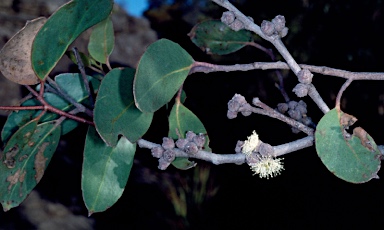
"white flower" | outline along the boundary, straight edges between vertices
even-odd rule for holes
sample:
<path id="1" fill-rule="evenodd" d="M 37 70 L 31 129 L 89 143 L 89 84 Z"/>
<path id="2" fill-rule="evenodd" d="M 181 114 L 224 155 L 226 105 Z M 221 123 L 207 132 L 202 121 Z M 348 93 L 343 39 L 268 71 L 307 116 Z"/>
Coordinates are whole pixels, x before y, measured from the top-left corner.
<path id="1" fill-rule="evenodd" d="M 242 153 L 243 153 L 247 156 L 248 156 L 255 150 L 259 143 L 259 139 L 257 134 L 254 130 L 252 134 L 252 135 L 246 138 L 248 138 L 248 139 L 244 141 L 244 143 L 242 147 Z"/>
<path id="2" fill-rule="evenodd" d="M 283 163 L 280 161 L 284 158 L 278 159 L 274 158 L 271 156 L 262 156 L 258 159 L 260 160 L 259 162 L 250 164 L 251 169 L 254 173 L 253 175 L 259 174 L 260 179 L 261 178 L 268 178 L 266 179 L 272 178 L 278 175 L 280 175 L 281 171 L 284 170 Z"/>

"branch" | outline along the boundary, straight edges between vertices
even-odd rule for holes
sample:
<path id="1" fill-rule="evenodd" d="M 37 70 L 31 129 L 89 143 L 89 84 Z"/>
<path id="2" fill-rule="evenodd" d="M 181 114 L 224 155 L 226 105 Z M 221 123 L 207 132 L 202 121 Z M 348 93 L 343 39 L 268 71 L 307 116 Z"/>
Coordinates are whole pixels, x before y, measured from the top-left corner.
<path id="1" fill-rule="evenodd" d="M 210 162 L 216 165 L 228 163 L 232 163 L 240 165 L 246 162 L 246 158 L 244 154 L 239 153 L 229 154 L 218 154 L 210 152 L 200 150 L 195 154 L 189 154 L 175 147 L 174 151 L 177 157 L 198 159 Z M 279 156 L 292 152 L 312 146 L 314 140 L 313 136 L 309 136 L 298 140 L 284 144 L 273 147 L 274 155 Z M 161 145 L 147 141 L 143 139 L 138 139 L 137 143 L 140 148 L 144 148 L 151 149 L 157 147 L 161 147 Z"/>

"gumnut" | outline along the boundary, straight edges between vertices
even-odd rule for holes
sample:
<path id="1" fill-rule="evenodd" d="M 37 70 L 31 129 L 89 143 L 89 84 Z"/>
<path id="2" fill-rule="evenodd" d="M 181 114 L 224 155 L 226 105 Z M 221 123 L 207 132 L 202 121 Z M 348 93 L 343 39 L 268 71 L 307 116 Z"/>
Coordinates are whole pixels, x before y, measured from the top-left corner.
<path id="1" fill-rule="evenodd" d="M 287 103 L 279 103 L 277 106 L 277 108 L 278 112 L 283 113 L 287 112 L 289 108 Z"/>
<path id="2" fill-rule="evenodd" d="M 187 154 L 196 154 L 199 150 L 197 145 L 193 142 L 189 142 L 185 145 L 184 150 Z"/>
<path id="3" fill-rule="evenodd" d="M 272 22 L 265 20 L 264 19 L 261 25 L 261 29 L 262 31 L 265 35 L 270 36 L 274 34 L 276 32 L 274 24 Z"/>
<path id="4" fill-rule="evenodd" d="M 281 15 L 277 15 L 273 20 L 272 18 L 272 22 L 274 25 L 274 27 L 276 31 L 281 32 L 285 27 L 285 22 L 286 24 L 285 17 Z"/>
<path id="5" fill-rule="evenodd" d="M 163 140 L 162 147 L 167 150 L 169 149 L 173 149 L 175 147 L 175 143 L 173 139 L 166 137 L 164 137 Z"/>
<path id="6" fill-rule="evenodd" d="M 235 14 L 231 11 L 228 11 L 224 12 L 221 18 L 221 20 L 224 24 L 228 25 L 234 22 L 235 18 Z"/>
<path id="7" fill-rule="evenodd" d="M 185 145 L 189 142 L 187 139 L 178 139 L 176 142 L 176 146 L 181 149 L 184 149 Z"/>
<path id="8" fill-rule="evenodd" d="M 175 152 L 172 150 L 166 150 L 163 154 L 162 158 L 167 162 L 171 163 L 175 158 Z"/>
<path id="9" fill-rule="evenodd" d="M 301 83 L 300 83 L 296 85 L 292 91 L 299 97 L 304 97 L 308 95 L 309 87 L 309 85 Z"/>
<path id="10" fill-rule="evenodd" d="M 193 141 L 193 139 L 196 135 L 194 132 L 190 131 L 189 130 L 186 134 L 186 139 L 189 141 Z"/>
<path id="11" fill-rule="evenodd" d="M 194 137 L 193 136 L 193 141 L 197 146 L 199 149 L 203 148 L 203 147 L 205 143 L 205 135 L 201 133 L 199 134 Z"/>
<path id="12" fill-rule="evenodd" d="M 294 109 L 297 111 L 301 114 L 303 115 L 307 113 L 307 111 L 306 107 L 302 106 L 304 105 L 298 104 L 296 108 Z"/>
<path id="13" fill-rule="evenodd" d="M 302 117 L 302 115 L 298 110 L 294 109 L 292 110 L 291 108 L 288 112 L 288 115 L 292 118 L 296 120 L 300 120 Z"/>
<path id="14" fill-rule="evenodd" d="M 165 150 L 160 146 L 156 147 L 155 147 L 151 149 L 151 153 L 153 157 L 160 158 L 163 154 Z"/>
<path id="15" fill-rule="evenodd" d="M 289 109 L 294 110 L 298 104 L 298 102 L 294 101 L 289 101 L 288 104 Z"/>
<path id="16" fill-rule="evenodd" d="M 261 143 L 259 147 L 259 148 L 258 152 L 263 156 L 268 156 L 273 154 L 274 152 L 273 147 L 269 144 L 265 143 Z"/>
<path id="17" fill-rule="evenodd" d="M 286 27 L 283 28 L 283 29 L 279 34 L 281 38 L 285 37 L 288 33 L 289 29 Z"/>
<path id="18" fill-rule="evenodd" d="M 257 97 L 256 97 L 252 99 L 252 104 L 257 106 L 260 101 L 261 100 Z"/>
<path id="19" fill-rule="evenodd" d="M 238 19 L 236 19 L 230 24 L 229 25 L 229 26 L 232 30 L 237 31 L 238 31 L 245 28 L 245 27 L 243 23 L 243 22 Z"/>
<path id="20" fill-rule="evenodd" d="M 244 141 L 237 141 L 236 147 L 235 148 L 235 152 L 238 153 L 242 153 L 242 148 L 244 144 Z"/>
<path id="21" fill-rule="evenodd" d="M 161 171 L 162 170 L 168 169 L 167 168 L 171 163 L 166 161 L 162 156 L 161 159 L 160 157 L 158 161 L 159 163 L 158 167 Z"/>
<path id="22" fill-rule="evenodd" d="M 236 118 L 238 113 L 237 112 L 229 111 L 228 109 L 227 113 L 227 117 L 228 119 L 232 119 Z"/>
<path id="23" fill-rule="evenodd" d="M 241 112 L 243 116 L 248 116 L 252 114 L 252 106 L 248 103 L 247 103 L 243 105 L 241 109 Z"/>
<path id="24" fill-rule="evenodd" d="M 310 84 L 312 82 L 313 74 L 307 69 L 303 69 L 298 72 L 298 78 L 299 82 L 306 84 Z"/>
<path id="25" fill-rule="evenodd" d="M 307 108 L 307 104 L 302 100 L 301 100 L 297 103 L 300 105 L 305 107 L 306 108 Z"/>
<path id="26" fill-rule="evenodd" d="M 228 110 L 233 112 L 237 112 L 242 105 L 238 100 L 231 99 L 228 103 Z"/>

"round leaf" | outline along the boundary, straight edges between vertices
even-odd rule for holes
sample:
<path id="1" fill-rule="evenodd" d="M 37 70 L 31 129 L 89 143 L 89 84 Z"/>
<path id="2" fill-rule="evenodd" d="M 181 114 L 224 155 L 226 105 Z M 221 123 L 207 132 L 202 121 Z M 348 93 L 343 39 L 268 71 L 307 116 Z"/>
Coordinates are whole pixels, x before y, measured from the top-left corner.
<path id="1" fill-rule="evenodd" d="M 136 73 L 134 83 L 134 94 L 136 106 L 143 112 L 154 112 L 170 101 L 183 83 L 188 75 L 194 61 L 190 55 L 182 48 L 178 44 L 166 39 L 162 39 L 152 44 L 151 44 L 141 58 Z"/>
<path id="2" fill-rule="evenodd" d="M 117 143 L 116 147 L 111 147 L 107 146 L 97 133 L 94 127 L 89 127 L 85 143 L 83 167 L 82 174 L 82 186 L 83 198 L 90 215 L 95 212 L 100 212 L 104 211 L 113 205 L 121 197 L 127 182 L 133 163 L 134 156 L 136 149 L 136 144 L 133 144 L 123 137 Z"/>
<path id="3" fill-rule="evenodd" d="M 223 55 L 231 53 L 236 51 L 244 47 L 248 42 L 252 41 L 252 35 L 249 31 L 245 30 L 235 31 L 219 20 L 209 20 L 198 24 L 194 26 L 189 34 L 188 34 L 194 44 L 208 54 L 214 54 Z"/>
<path id="4" fill-rule="evenodd" d="M 47 21 L 37 34 L 32 46 L 32 65 L 35 72 L 40 79 L 44 80 L 60 59 L 71 43 L 84 31 L 108 17 L 113 7 L 113 0 L 94 0 L 90 1 L 78 0 L 73 0 L 59 8 Z"/>
<path id="5" fill-rule="evenodd" d="M 40 28 L 43 26 L 47 19 L 42 17 L 27 22 L 26 26 L 13 36 L 3 47 L 0 52 L 0 69 L 3 75 L 8 79 L 16 83 L 24 85 L 33 85 L 39 83 L 39 79 L 36 75 L 32 68 L 31 61 L 31 52 L 33 39 L 36 35 Z"/>
<path id="6" fill-rule="evenodd" d="M 380 153 L 373 139 L 367 133 L 365 137 L 364 146 L 362 143 L 362 139 L 354 135 L 345 138 L 344 127 L 340 122 L 340 118 L 346 114 L 333 109 L 323 116 L 319 123 L 315 134 L 316 148 L 318 155 L 328 170 L 338 177 L 346 181 L 353 183 L 363 183 L 377 177 L 377 173 L 380 168 Z M 369 142 L 370 148 L 365 147 L 368 141 Z"/>
<path id="7" fill-rule="evenodd" d="M 37 125 L 37 121 L 31 121 L 21 128 L 11 137 L 4 150 L 4 154 L 1 156 L 0 173 L 0 179 L 3 183 L 0 183 L 0 201 L 5 211 L 17 206 L 22 202 L 41 179 L 58 145 L 60 136 L 60 126 L 56 126 L 54 122 L 49 122 Z"/>
<path id="8" fill-rule="evenodd" d="M 135 105 L 132 90 L 132 86 L 135 70 L 133 69 L 128 68 L 124 69 L 114 69 L 105 76 L 101 84 L 95 105 L 94 114 L 94 120 L 97 130 L 104 141 L 110 146 L 115 146 L 119 135 L 122 134 L 132 142 L 137 141 L 140 137 L 146 133 L 152 121 L 153 113 L 144 113 L 137 109 Z"/>

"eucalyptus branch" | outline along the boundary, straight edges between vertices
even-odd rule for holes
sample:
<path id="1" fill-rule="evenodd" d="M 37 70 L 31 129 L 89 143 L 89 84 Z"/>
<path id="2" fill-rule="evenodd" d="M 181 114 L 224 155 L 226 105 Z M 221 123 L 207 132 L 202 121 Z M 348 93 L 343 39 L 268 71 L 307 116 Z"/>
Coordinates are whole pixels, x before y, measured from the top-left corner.
<path id="1" fill-rule="evenodd" d="M 286 69 L 290 69 L 287 63 L 279 61 L 275 62 L 257 62 L 246 64 L 222 65 L 218 65 L 209 63 L 201 62 L 195 62 L 192 67 L 190 74 L 198 72 L 208 73 L 215 72 L 221 72 L 244 71 L 256 70 L 258 69 L 263 70 Z M 339 77 L 347 79 L 358 80 L 384 80 L 384 72 L 354 72 L 332 68 L 324 66 L 318 66 L 303 64 L 299 64 L 299 66 L 310 71 L 314 73 L 318 73 L 324 75 Z"/>
<path id="2" fill-rule="evenodd" d="M 42 108 L 45 111 L 49 111 L 57 114 L 61 116 L 66 116 L 66 117 L 79 122 L 88 124 L 94 126 L 94 123 L 85 119 L 65 112 L 52 106 L 46 102 L 44 98 L 28 85 L 25 85 L 25 86 L 37 99 L 42 105 L 43 106 L 38 108 Z M 40 90 L 44 90 L 42 86 Z M 27 106 L 26 108 L 28 108 Z"/>
<path id="3" fill-rule="evenodd" d="M 252 112 L 255 113 L 269 116 L 270 117 L 275 118 L 286 123 L 291 126 L 296 128 L 310 136 L 314 136 L 314 130 L 311 128 L 301 123 L 278 112 L 260 101 L 258 97 L 253 99 L 253 104 L 261 108 L 262 109 L 260 109 L 250 106 Z M 248 107 L 247 105 L 245 108 Z"/>
<path id="4" fill-rule="evenodd" d="M 285 46 L 281 40 L 281 37 L 285 37 L 288 32 L 288 28 L 285 27 L 285 20 L 283 16 L 276 16 L 271 22 L 267 21 L 263 21 L 262 26 L 260 27 L 254 23 L 252 19 L 246 16 L 235 7 L 227 0 L 211 0 L 232 12 L 236 18 L 234 22 L 230 22 L 236 25 L 242 23 L 242 27 L 228 24 L 231 28 L 237 30 L 243 28 L 254 32 L 266 40 L 272 43 L 285 60 L 290 68 L 295 74 L 298 78 L 299 82 L 307 84 L 311 83 L 312 76 L 307 79 L 303 78 L 303 74 L 301 68 L 294 59 Z M 313 101 L 317 104 L 319 108 L 325 108 L 329 109 L 321 97 L 313 97 L 310 95 Z M 222 20 L 224 23 L 228 22 L 223 14 Z M 312 92 L 316 95 L 319 94 L 316 92 Z M 237 19 L 238 23 L 235 23 Z M 314 87 L 312 90 L 316 90 Z"/>
<path id="5" fill-rule="evenodd" d="M 246 162 L 246 157 L 243 153 L 225 154 L 218 154 L 201 150 L 194 154 L 189 154 L 183 151 L 178 148 L 174 148 L 175 157 L 190 158 L 203 160 L 212 163 L 216 165 L 228 163 L 232 163 L 240 165 Z M 279 156 L 303 149 L 312 146 L 314 140 L 313 136 L 309 136 L 304 138 L 288 143 L 276 146 L 273 147 L 273 153 L 275 156 Z M 152 149 L 157 147 L 161 147 L 161 145 L 142 139 L 138 139 L 137 143 L 140 148 Z"/>
<path id="6" fill-rule="evenodd" d="M 84 64 L 83 64 L 80 56 L 76 47 L 74 47 L 73 50 L 81 75 L 83 79 L 84 84 L 89 96 L 89 98 L 90 104 L 93 109 L 94 106 L 94 101 L 93 94 L 90 89 L 89 83 L 85 72 Z"/>
<path id="7" fill-rule="evenodd" d="M 55 81 L 49 78 L 47 78 L 47 81 L 50 83 L 46 87 L 48 91 L 51 91 L 58 94 L 64 99 L 74 105 L 79 111 L 79 112 L 83 112 L 87 114 L 88 116 L 93 117 L 93 112 L 80 103 L 79 103 L 70 96 L 63 90 L 61 88 Z"/>

